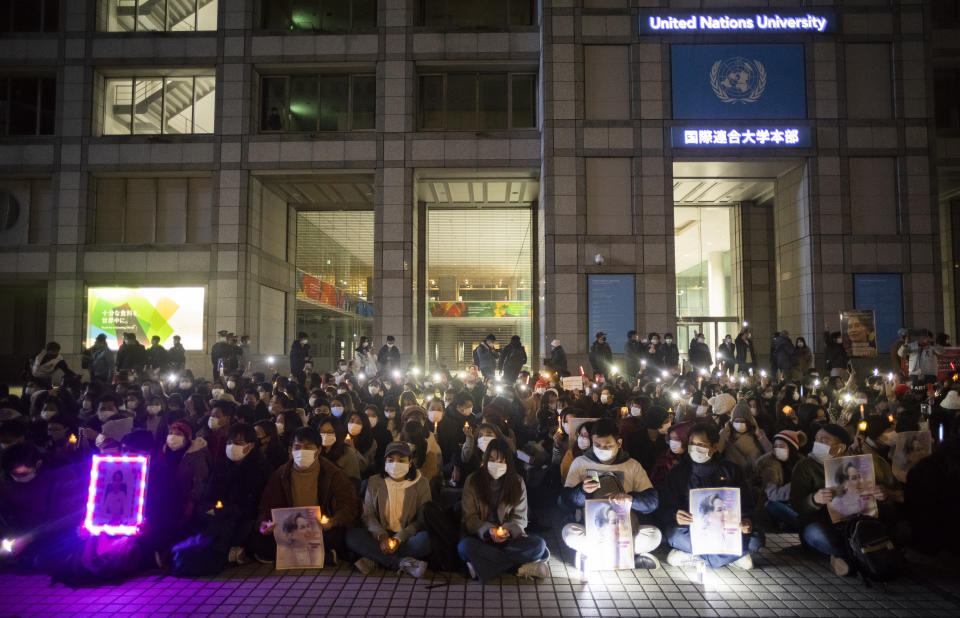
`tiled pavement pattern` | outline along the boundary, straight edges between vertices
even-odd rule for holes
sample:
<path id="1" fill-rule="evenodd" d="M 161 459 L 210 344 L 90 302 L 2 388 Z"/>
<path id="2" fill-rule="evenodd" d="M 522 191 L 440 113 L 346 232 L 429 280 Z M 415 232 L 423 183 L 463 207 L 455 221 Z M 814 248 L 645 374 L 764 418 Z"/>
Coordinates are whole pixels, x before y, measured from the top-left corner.
<path id="1" fill-rule="evenodd" d="M 561 562 L 558 537 L 550 537 L 552 578 L 537 582 L 506 576 L 486 587 L 457 575 L 430 573 L 419 581 L 380 570 L 365 578 L 346 563 L 319 571 L 275 571 L 268 565 L 252 564 L 229 569 L 216 578 L 178 579 L 156 573 L 143 575 L 121 584 L 74 591 L 41 576 L 0 575 L 0 616 L 283 616 L 292 615 L 368 617 L 385 616 L 840 616 L 960 616 L 960 577 L 953 563 L 946 571 L 944 559 L 912 565 L 910 575 L 884 589 L 866 588 L 858 578 L 835 578 L 825 561 L 811 557 L 795 545 L 796 536 L 771 534 L 754 571 L 746 572 L 729 568 L 707 572 L 702 586 L 695 570 L 683 570 L 665 565 L 658 571 L 622 571 L 588 575 L 588 582 L 581 582 L 579 571 Z"/>

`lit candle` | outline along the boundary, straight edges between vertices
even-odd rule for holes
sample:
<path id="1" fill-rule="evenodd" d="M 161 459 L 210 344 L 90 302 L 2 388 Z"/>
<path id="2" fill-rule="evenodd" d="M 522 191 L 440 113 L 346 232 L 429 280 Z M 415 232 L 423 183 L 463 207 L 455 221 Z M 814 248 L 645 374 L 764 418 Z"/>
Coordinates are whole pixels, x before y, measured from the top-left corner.
<path id="1" fill-rule="evenodd" d="M 76 434 L 71 434 L 68 440 L 69 444 L 74 445 L 76 445 L 78 441 Z"/>
<path id="2" fill-rule="evenodd" d="M 867 422 L 865 421 L 861 421 L 858 426 L 859 431 L 866 431 L 867 427 Z"/>
<path id="3" fill-rule="evenodd" d="M 507 532 L 502 526 L 498 526 L 495 530 L 495 534 L 499 537 L 503 537 L 507 536 Z"/>
<path id="4" fill-rule="evenodd" d="M 469 424 L 466 420 L 463 427 L 464 432 L 465 431 L 469 428 Z"/>
<path id="5" fill-rule="evenodd" d="M 859 409 L 861 416 L 864 412 L 864 404 L 860 404 Z"/>
<path id="6" fill-rule="evenodd" d="M 558 433 L 562 433 L 562 424 L 561 415 L 558 414 L 557 416 L 558 422 Z"/>
<path id="7" fill-rule="evenodd" d="M 398 542 L 396 538 L 390 537 L 387 542 L 388 547 L 392 550 L 395 550 L 398 546 Z"/>
<path id="8" fill-rule="evenodd" d="M 895 422 L 895 418 L 893 414 L 892 413 L 888 415 L 888 420 L 890 423 L 894 423 Z"/>
<path id="9" fill-rule="evenodd" d="M 223 502 L 218 500 L 215 505 L 215 509 L 219 509 L 223 508 Z"/>
<path id="10" fill-rule="evenodd" d="M 324 525 L 328 523 L 329 523 L 329 518 L 325 515 L 321 515 L 319 522 Z"/>

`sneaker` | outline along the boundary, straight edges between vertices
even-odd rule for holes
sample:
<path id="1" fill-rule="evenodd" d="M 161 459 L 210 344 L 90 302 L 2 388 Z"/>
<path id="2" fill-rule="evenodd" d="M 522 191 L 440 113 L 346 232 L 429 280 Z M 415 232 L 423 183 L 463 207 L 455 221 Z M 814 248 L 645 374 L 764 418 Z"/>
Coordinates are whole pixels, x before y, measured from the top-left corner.
<path id="1" fill-rule="evenodd" d="M 228 563 L 233 563 L 237 562 L 237 555 L 241 548 L 236 546 L 230 548 L 228 554 Z"/>
<path id="2" fill-rule="evenodd" d="M 466 564 L 468 571 L 470 579 L 475 580 L 479 579 L 478 578 L 477 574 L 473 566 L 470 562 L 467 562 Z"/>
<path id="3" fill-rule="evenodd" d="M 398 573 L 405 573 L 415 578 L 421 578 L 426 570 L 426 562 L 409 557 L 401 559 L 398 570 Z"/>
<path id="4" fill-rule="evenodd" d="M 238 565 L 243 565 L 249 562 L 249 558 L 246 553 L 245 548 L 239 546 L 236 556 L 236 561 Z"/>
<path id="5" fill-rule="evenodd" d="M 667 557 L 668 564 L 675 567 L 682 568 L 691 562 L 693 558 L 691 554 L 678 550 L 674 549 L 670 551 Z"/>
<path id="6" fill-rule="evenodd" d="M 729 565 L 743 570 L 749 570 L 753 569 L 754 565 L 750 554 L 746 554 Z"/>
<path id="7" fill-rule="evenodd" d="M 640 553 L 635 555 L 635 569 L 655 570 L 660 568 L 660 562 L 656 557 L 649 553 Z"/>
<path id="8" fill-rule="evenodd" d="M 275 561 L 266 559 L 255 553 L 254 555 L 254 559 L 259 563 L 264 564 L 273 564 L 273 562 Z"/>
<path id="9" fill-rule="evenodd" d="M 837 576 L 844 577 L 848 575 L 850 571 L 850 565 L 842 558 L 831 555 L 830 560 L 831 567 L 833 571 Z"/>
<path id="10" fill-rule="evenodd" d="M 548 566 L 545 560 L 536 561 L 525 563 L 518 568 L 517 577 L 543 579 L 549 577 L 550 573 Z"/>
<path id="11" fill-rule="evenodd" d="M 354 566 L 364 575 L 369 575 L 373 572 L 377 565 L 371 560 L 367 558 L 363 557 L 354 562 Z"/>

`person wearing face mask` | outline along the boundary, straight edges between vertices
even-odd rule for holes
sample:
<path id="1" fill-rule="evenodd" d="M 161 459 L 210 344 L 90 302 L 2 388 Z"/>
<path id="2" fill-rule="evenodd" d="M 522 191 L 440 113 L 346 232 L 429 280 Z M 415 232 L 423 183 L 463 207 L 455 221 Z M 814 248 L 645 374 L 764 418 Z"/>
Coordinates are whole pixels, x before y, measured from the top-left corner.
<path id="1" fill-rule="evenodd" d="M 847 367 L 848 357 L 846 350 L 843 344 L 842 335 L 840 331 L 831 332 L 827 329 L 824 333 L 823 338 L 825 345 L 825 364 L 826 372 L 831 376 L 841 376 Z"/>
<path id="2" fill-rule="evenodd" d="M 561 482 L 565 481 L 573 461 L 583 455 L 592 448 L 590 433 L 594 422 L 585 422 L 579 425 L 575 435 L 569 435 L 569 427 L 572 427 L 571 418 L 575 418 L 580 411 L 572 410 L 569 414 L 565 414 L 563 423 L 564 425 L 564 433 L 570 436 L 565 439 L 567 444 L 560 463 L 560 478 Z"/>
<path id="3" fill-rule="evenodd" d="M 377 362 L 381 375 L 389 375 L 392 371 L 401 369 L 401 354 L 396 344 L 395 337 L 391 335 L 386 338 L 385 344 L 380 349 L 377 354 Z"/>
<path id="4" fill-rule="evenodd" d="M 835 488 L 826 488 L 824 464 L 825 460 L 846 455 L 852 441 L 848 431 L 839 425 L 828 423 L 819 427 L 810 454 L 795 465 L 791 477 L 790 503 L 792 508 L 797 511 L 801 537 L 805 544 L 817 551 L 830 557 L 831 568 L 839 576 L 846 576 L 851 570 L 846 558 L 845 522 L 832 523 L 825 506 L 835 497 Z M 892 486 L 892 478 L 884 476 L 882 468 L 876 466 L 878 458 L 874 458 L 876 481 L 874 496 L 880 503 L 888 498 L 885 487 Z"/>
<path id="5" fill-rule="evenodd" d="M 198 542 L 196 535 L 173 547 L 173 575 L 178 577 L 215 575 L 229 563 L 244 564 L 252 554 L 258 525 L 258 509 L 261 496 L 272 470 L 257 447 L 255 429 L 249 425 L 232 425 L 226 432 L 223 457 L 215 466 L 212 472 L 208 491 L 199 507 L 201 524 L 200 537 L 206 542 Z"/>
<path id="6" fill-rule="evenodd" d="M 802 380 L 813 364 L 813 356 L 803 337 L 797 337 L 795 341 L 793 354 L 791 360 L 791 367 L 789 379 L 796 381 Z"/>
<path id="7" fill-rule="evenodd" d="M 690 422 L 681 422 L 670 427 L 667 433 L 667 448 L 659 454 L 649 476 L 654 487 L 659 488 L 666 478 L 670 470 L 683 460 L 686 456 L 689 432 L 694 424 Z"/>
<path id="8" fill-rule="evenodd" d="M 115 360 L 113 351 L 108 347 L 106 334 L 100 333 L 96 338 L 94 344 L 89 348 L 83 352 L 84 361 L 89 371 L 91 383 L 98 381 L 104 384 L 110 383 L 115 366 Z"/>
<path id="9" fill-rule="evenodd" d="M 773 451 L 764 455 L 757 461 L 757 471 L 764 494 L 766 511 L 777 526 L 779 531 L 792 532 L 798 530 L 798 514 L 790 504 L 791 480 L 794 468 L 804 457 L 800 449 L 808 442 L 804 432 L 785 430 L 774 435 Z"/>
<path id="10" fill-rule="evenodd" d="M 680 356 L 679 349 L 672 333 L 665 333 L 659 350 L 662 369 L 672 371 L 679 367 L 680 361 Z"/>
<path id="11" fill-rule="evenodd" d="M 385 461 L 382 471 L 369 478 L 364 496 L 361 519 L 362 527 L 351 528 L 346 534 L 346 546 L 361 557 L 354 564 L 361 573 L 368 575 L 379 565 L 390 570 L 419 577 L 426 572 L 426 563 L 422 561 L 431 553 L 430 536 L 424 521 L 424 508 L 431 500 L 430 484 L 417 470 L 413 463 L 410 445 L 402 442 L 392 442 L 385 448 Z"/>
<path id="12" fill-rule="evenodd" d="M 352 439 L 348 439 L 348 434 L 344 423 L 339 419 L 330 416 L 313 418 L 311 425 L 317 429 L 320 439 L 318 455 L 332 462 L 359 488 L 361 478 L 360 458 L 352 443 Z"/>
<path id="13" fill-rule="evenodd" d="M 771 452 L 773 447 L 766 435 L 756 422 L 750 409 L 749 404 L 745 399 L 741 399 L 736 405 L 730 415 L 732 419 L 726 423 L 720 433 L 720 448 L 727 459 L 739 467 L 741 472 L 748 480 L 755 478 L 757 461 L 763 456 Z"/>
<path id="14" fill-rule="evenodd" d="M 216 401 L 214 406 L 205 420 L 205 427 L 201 427 L 197 434 L 207 442 L 212 461 L 217 465 L 223 462 L 225 455 L 225 449 L 228 431 L 236 421 L 236 405 L 226 401 Z"/>
<path id="15" fill-rule="evenodd" d="M 634 459 L 640 463 L 644 470 L 652 469 L 658 457 L 667 450 L 666 436 L 673 420 L 666 409 L 660 406 L 654 405 L 648 407 L 641 418 L 640 430 L 632 433 L 627 440 L 622 433 L 624 450 Z"/>
<path id="16" fill-rule="evenodd" d="M 657 509 L 659 502 L 658 494 L 640 463 L 624 450 L 614 420 L 602 419 L 593 424 L 591 430 L 592 447 L 573 461 L 565 479 L 563 496 L 566 503 L 576 509 L 584 509 L 586 500 L 595 499 L 609 499 L 630 505 L 636 568 L 649 569 L 659 568 L 659 561 L 650 553 L 661 543 L 661 532 L 657 527 L 649 524 L 649 516 Z M 562 534 L 563 541 L 578 553 L 578 565 L 582 557 L 589 561 L 590 548 L 587 542 L 586 529 L 582 524 L 570 523 L 563 527 Z"/>
<path id="17" fill-rule="evenodd" d="M 719 346 L 717 353 L 717 361 L 721 370 L 725 375 L 729 375 L 733 373 L 736 355 L 736 349 L 731 335 L 727 334 Z"/>
<path id="18" fill-rule="evenodd" d="M 455 458 L 453 470 L 449 476 L 445 475 L 445 478 L 451 478 L 457 486 L 462 487 L 463 481 L 471 474 L 480 468 L 486 448 L 495 439 L 505 440 L 500 428 L 494 424 L 481 422 L 472 427 L 468 428 L 466 439 Z"/>
<path id="19" fill-rule="evenodd" d="M 134 427 L 140 429 L 145 429 L 151 432 L 154 436 L 156 440 L 161 440 L 166 436 L 169 420 L 162 397 L 158 396 L 153 396 L 147 400 L 145 408 L 145 414 L 139 417 L 134 419 Z"/>
<path id="20" fill-rule="evenodd" d="M 690 344 L 688 352 L 688 359 L 690 363 L 696 371 L 709 370 L 712 364 L 712 356 L 710 350 L 705 341 L 705 336 L 698 332 L 693 339 Z"/>
<path id="21" fill-rule="evenodd" d="M 754 529 L 750 517 L 754 503 L 754 491 L 738 467 L 723 456 L 719 449 L 720 435 L 716 427 L 709 423 L 698 423 L 690 429 L 688 444 L 688 456 L 671 469 L 660 489 L 660 507 L 658 515 L 663 526 L 665 540 L 672 549 L 666 561 L 673 566 L 681 567 L 693 560 L 690 529 L 693 520 L 690 510 L 689 498 L 691 489 L 722 487 L 740 488 L 741 531 L 743 552 L 740 556 L 723 554 L 697 555 L 696 559 L 703 560 L 711 569 L 729 565 L 743 569 L 753 568 L 752 555 L 765 545 L 765 538 L 762 532 Z"/>
<path id="22" fill-rule="evenodd" d="M 270 562 L 276 557 L 276 545 L 273 535 L 272 509 L 297 507 L 318 506 L 326 520 L 320 524 L 323 531 L 325 548 L 333 564 L 337 564 L 337 555 L 345 550 L 345 531 L 354 526 L 360 514 L 360 502 L 356 488 L 338 466 L 325 457 L 320 455 L 321 437 L 317 430 L 311 427 L 301 427 L 294 432 L 291 448 L 291 459 L 273 472 L 264 489 L 260 502 L 258 519 L 260 535 L 255 536 L 254 544 L 255 558 L 262 562 Z"/>
<path id="23" fill-rule="evenodd" d="M 464 536 L 457 546 L 458 553 L 467 566 L 471 577 L 485 583 L 504 573 L 517 569 L 517 575 L 521 577 L 544 578 L 550 574 L 545 561 L 549 555 L 545 541 L 540 537 L 526 534 L 528 508 L 526 486 L 515 468 L 513 451 L 504 440 L 492 440 L 486 447 L 481 468 L 466 478 L 462 495 L 461 529 Z"/>
<path id="24" fill-rule="evenodd" d="M 70 444 L 70 435 L 76 436 L 78 431 L 76 423 L 64 414 L 59 414 L 48 419 L 46 428 L 47 436 L 47 445 L 44 456 L 44 462 L 48 469 L 55 469 L 76 464 L 82 459 L 77 443 Z"/>
<path id="25" fill-rule="evenodd" d="M 363 413 L 366 415 L 372 439 L 376 441 L 377 448 L 372 463 L 374 469 L 379 468 L 383 461 L 385 454 L 385 449 L 388 444 L 393 441 L 393 436 L 389 429 L 388 421 L 380 408 L 373 404 L 366 404 L 363 409 Z"/>
<path id="26" fill-rule="evenodd" d="M 285 448 L 282 440 L 278 433 L 277 426 L 273 420 L 263 420 L 255 423 L 254 426 L 258 448 L 261 452 L 273 471 L 288 461 L 289 457 L 288 449 Z"/>
<path id="27" fill-rule="evenodd" d="M 607 342 L 607 334 L 603 332 L 597 332 L 595 335 L 595 340 L 591 345 L 589 353 L 589 361 L 594 375 L 606 376 L 613 359 L 611 347 Z"/>
<path id="28" fill-rule="evenodd" d="M 301 331 L 291 345 L 289 353 L 290 371 L 291 375 L 299 375 L 303 372 L 305 364 L 311 358 L 311 354 L 308 335 L 307 333 Z"/>
<path id="29" fill-rule="evenodd" d="M 627 334 L 627 340 L 624 346 L 625 366 L 625 374 L 632 378 L 638 375 L 643 367 L 641 361 L 646 359 L 645 353 L 647 348 L 640 339 L 639 333 L 635 330 L 630 330 Z M 651 364 L 648 359 L 647 365 Z"/>
<path id="30" fill-rule="evenodd" d="M 751 332 L 748 327 L 742 327 L 734 342 L 734 348 L 735 360 L 737 364 L 737 371 L 741 374 L 749 374 L 751 370 L 755 369 L 757 358 Z"/>
<path id="31" fill-rule="evenodd" d="M 160 455 L 166 467 L 166 474 L 171 479 L 172 489 L 171 499 L 175 505 L 176 523 L 173 528 L 173 532 L 184 535 L 193 530 L 200 503 L 208 489 L 211 465 L 211 460 L 206 441 L 200 437 L 194 438 L 192 429 L 185 421 L 176 421 L 170 425 Z"/>
<path id="32" fill-rule="evenodd" d="M 365 478 L 372 473 L 378 446 L 370 428 L 368 417 L 364 412 L 353 412 L 347 415 L 346 427 L 350 442 L 357 454 L 361 477 Z"/>
<path id="33" fill-rule="evenodd" d="M 553 339 L 550 344 L 550 349 L 549 358 L 546 365 L 549 369 L 558 374 L 564 373 L 568 371 L 568 363 L 566 353 L 559 339 Z"/>
<path id="34" fill-rule="evenodd" d="M 125 416 L 120 409 L 120 398 L 112 393 L 106 393 L 98 399 L 95 406 L 97 419 L 102 423 L 104 423 L 115 418 L 119 418 Z"/>
<path id="35" fill-rule="evenodd" d="M 360 388 L 358 393 L 360 401 L 364 404 L 377 406 L 378 408 L 382 408 L 384 399 L 383 388 L 382 384 L 378 380 L 373 380 L 366 383 L 366 385 Z"/>
<path id="36" fill-rule="evenodd" d="M 468 439 L 468 433 L 472 438 L 472 431 L 476 426 L 478 422 L 474 414 L 474 399 L 468 392 L 461 392 L 456 394 L 453 403 L 443 412 L 442 417 L 437 426 L 435 437 L 441 450 L 444 478 L 450 478 L 454 471 L 462 445 L 466 446 Z"/>
<path id="37" fill-rule="evenodd" d="M 490 332 L 481 343 L 474 348 L 473 353 L 473 364 L 477 366 L 484 379 L 488 381 L 496 378 L 496 371 L 498 352 L 495 347 L 496 341 L 496 336 Z"/>

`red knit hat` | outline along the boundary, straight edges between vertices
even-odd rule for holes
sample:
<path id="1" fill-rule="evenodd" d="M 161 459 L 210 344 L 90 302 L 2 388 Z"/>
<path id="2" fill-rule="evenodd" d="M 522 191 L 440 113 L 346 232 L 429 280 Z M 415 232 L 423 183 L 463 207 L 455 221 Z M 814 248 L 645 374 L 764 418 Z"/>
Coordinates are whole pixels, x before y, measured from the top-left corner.
<path id="1" fill-rule="evenodd" d="M 183 433 L 187 440 L 192 440 L 192 430 L 190 426 L 186 423 L 182 421 L 176 421 L 170 425 L 169 429 L 176 429 L 182 433 Z"/>
<path id="2" fill-rule="evenodd" d="M 781 439 L 791 444 L 794 448 L 798 450 L 807 442 L 807 438 L 804 432 L 800 431 L 786 430 L 782 430 L 774 436 L 774 440 Z"/>

